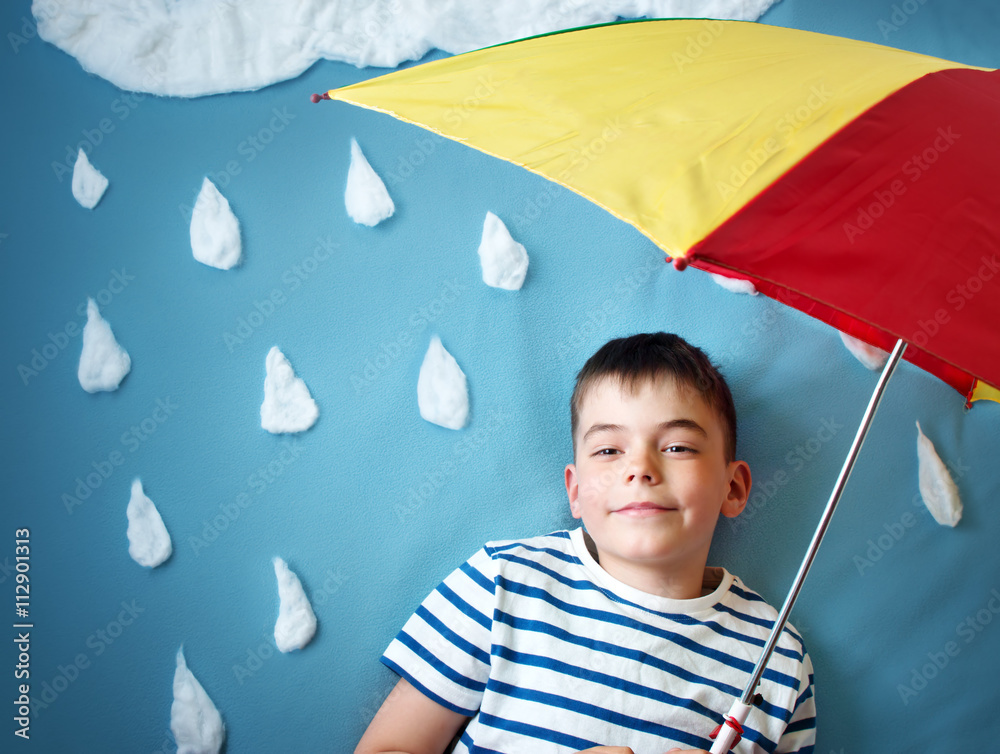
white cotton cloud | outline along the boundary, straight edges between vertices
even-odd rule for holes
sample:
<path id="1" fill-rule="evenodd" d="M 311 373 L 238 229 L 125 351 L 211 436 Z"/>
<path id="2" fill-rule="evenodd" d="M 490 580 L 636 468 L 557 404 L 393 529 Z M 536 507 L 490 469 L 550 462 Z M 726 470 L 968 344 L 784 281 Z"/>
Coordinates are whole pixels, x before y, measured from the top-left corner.
<path id="1" fill-rule="evenodd" d="M 523 285 L 529 262 L 525 247 L 514 240 L 502 220 L 491 211 L 487 211 L 484 223 L 481 241 L 478 251 L 481 263 L 483 280 L 488 286 L 509 290 L 518 290 Z"/>
<path id="2" fill-rule="evenodd" d="M 73 195 L 80 205 L 88 209 L 92 209 L 98 204 L 109 184 L 108 179 L 91 164 L 84 150 L 80 149 L 74 167 L 72 179 L 72 191 Z"/>
<path id="3" fill-rule="evenodd" d="M 693 5 L 689 0 L 608 0 L 598 3 L 579 0 L 499 0 L 490 3 L 456 2 L 429 3 L 425 0 L 304 0 L 291 5 L 270 0 L 244 0 L 238 3 L 159 0 L 34 0 L 32 7 L 40 37 L 77 58 L 83 68 L 126 90 L 185 97 L 254 89 L 298 76 L 320 59 L 344 61 L 359 66 L 394 67 L 405 60 L 418 60 L 434 47 L 453 54 L 552 31 L 612 21 L 619 17 L 698 17 L 755 20 L 776 0 L 708 0 Z"/>
<path id="4" fill-rule="evenodd" d="M 461 429 L 466 423 L 469 410 L 469 403 L 466 377 L 452 355 L 446 351 L 439 337 L 433 335 L 420 369 L 417 388 L 419 409 L 421 417 L 428 421 L 450 429 Z"/>
<path id="5" fill-rule="evenodd" d="M 116 390 L 130 370 L 131 362 L 129 355 L 117 342 L 109 324 L 101 317 L 97 304 L 92 298 L 88 298 L 87 310 L 88 319 L 83 331 L 83 346 L 78 368 L 78 379 L 81 385 L 87 392 L 110 391 Z"/>
<path id="6" fill-rule="evenodd" d="M 709 273 L 712 280 L 719 285 L 729 291 L 742 294 L 758 295 L 758 291 L 750 280 L 734 278 L 719 274 L 713 273 Z"/>
<path id="7" fill-rule="evenodd" d="M 303 648 L 314 636 L 317 625 L 316 618 L 299 579 L 280 557 L 275 557 L 273 561 L 279 594 L 279 615 L 274 628 L 274 636 L 277 648 L 284 653 Z"/>
<path id="8" fill-rule="evenodd" d="M 131 494 L 126 513 L 128 522 L 127 535 L 129 543 L 129 553 L 134 560 L 142 566 L 155 567 L 167 560 L 172 552 L 171 538 L 157 509 L 151 500 L 145 495 L 140 479 L 136 478 L 132 485 Z"/>
<path id="9" fill-rule="evenodd" d="M 231 209 L 228 201 L 211 181 L 205 177 L 193 209 L 190 227 L 190 238 L 194 258 L 204 264 L 223 270 L 230 269 L 241 261 L 241 240 L 239 223 Z"/>
<path id="10" fill-rule="evenodd" d="M 368 162 L 356 140 L 351 138 L 351 158 L 345 194 L 345 203 L 348 214 L 357 223 L 372 227 L 394 214 L 394 204 L 383 182 Z"/>
<path id="11" fill-rule="evenodd" d="M 260 410 L 262 428 L 273 433 L 292 433 L 305 431 L 311 427 L 318 418 L 319 410 L 304 381 L 295 374 L 291 365 L 280 349 L 276 346 L 271 348 L 266 358 L 265 396 Z"/>
<path id="12" fill-rule="evenodd" d="M 961 519 L 963 508 L 957 488 L 946 466 L 937 453 L 933 444 L 922 432 L 919 422 L 917 422 L 918 436 L 917 445 L 919 473 L 919 488 L 923 501 L 934 518 L 939 524 L 954 527 Z"/>
<path id="13" fill-rule="evenodd" d="M 225 729 L 219 712 L 201 685 L 188 668 L 181 647 L 178 651 L 176 658 L 177 664 L 173 684 L 173 698 L 170 725 L 177 747 L 177 754 L 217 754 L 221 748 L 225 737 Z"/>
<path id="14" fill-rule="evenodd" d="M 874 371 L 878 371 L 882 369 L 888 359 L 889 354 L 885 351 L 869 344 L 845 333 L 839 332 L 842 341 L 851 354 L 856 358 L 868 369 Z"/>

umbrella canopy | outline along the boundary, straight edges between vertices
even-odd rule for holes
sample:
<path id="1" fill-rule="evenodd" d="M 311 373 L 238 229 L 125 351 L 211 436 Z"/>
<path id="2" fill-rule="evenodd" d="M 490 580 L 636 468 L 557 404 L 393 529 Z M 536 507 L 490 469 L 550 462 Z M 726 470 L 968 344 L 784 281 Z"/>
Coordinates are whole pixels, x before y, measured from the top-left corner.
<path id="1" fill-rule="evenodd" d="M 904 357 L 951 384 L 970 400 L 1000 398 L 1000 347 L 991 329 L 1000 319 L 1000 263 L 1000 155 L 993 132 L 1000 119 L 1000 73 L 868 43 L 751 23 L 702 20 L 663 20 L 610 24 L 532 38 L 422 65 L 328 92 L 325 96 L 384 112 L 522 166 L 576 191 L 642 231 L 682 268 L 687 265 L 752 281 L 759 290 L 885 350 L 899 339 L 909 344 Z"/>

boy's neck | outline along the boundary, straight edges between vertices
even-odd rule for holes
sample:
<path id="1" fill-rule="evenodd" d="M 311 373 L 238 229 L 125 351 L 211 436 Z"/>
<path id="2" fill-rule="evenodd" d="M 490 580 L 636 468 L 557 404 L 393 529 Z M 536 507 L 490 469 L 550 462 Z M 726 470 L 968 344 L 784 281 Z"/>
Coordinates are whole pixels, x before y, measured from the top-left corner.
<path id="1" fill-rule="evenodd" d="M 589 534 L 584 530 L 584 537 L 588 550 L 597 563 L 611 576 L 626 585 L 651 595 L 678 600 L 693 599 L 703 596 L 703 589 L 707 557 L 703 560 L 681 564 L 651 564 L 647 565 L 626 561 L 621 561 L 607 555 L 602 557 Z"/>

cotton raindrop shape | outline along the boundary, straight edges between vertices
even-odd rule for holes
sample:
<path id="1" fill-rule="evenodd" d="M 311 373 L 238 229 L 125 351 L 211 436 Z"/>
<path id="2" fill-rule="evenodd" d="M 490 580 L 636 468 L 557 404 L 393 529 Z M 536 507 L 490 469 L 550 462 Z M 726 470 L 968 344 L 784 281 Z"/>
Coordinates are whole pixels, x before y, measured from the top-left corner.
<path id="1" fill-rule="evenodd" d="M 937 453 L 932 442 L 923 434 L 919 422 L 916 422 L 918 432 L 917 447 L 919 471 L 919 490 L 926 506 L 938 524 L 954 527 L 961 519 L 963 507 L 957 488 L 946 466 Z"/>
<path id="2" fill-rule="evenodd" d="M 181 647 L 176 656 L 177 665 L 173 683 L 173 697 L 170 726 L 177 746 L 177 754 L 217 754 L 221 748 L 225 737 L 225 731 L 221 715 L 201 685 L 188 668 Z"/>
<path id="3" fill-rule="evenodd" d="M 72 181 L 72 194 L 81 206 L 88 209 L 92 209 L 98 204 L 109 184 L 108 179 L 92 165 L 83 149 L 81 148 L 74 166 Z"/>
<path id="4" fill-rule="evenodd" d="M 729 291 L 742 294 L 757 295 L 759 294 L 751 280 L 734 278 L 719 274 L 713 273 L 709 273 L 712 280 L 719 285 Z"/>
<path id="5" fill-rule="evenodd" d="M 351 158 L 345 194 L 345 203 L 348 214 L 357 223 L 372 227 L 394 214 L 394 204 L 383 182 L 368 162 L 356 140 L 351 138 Z"/>
<path id="6" fill-rule="evenodd" d="M 241 262 L 241 240 L 239 223 L 232 211 L 229 202 L 206 176 L 193 209 L 190 227 L 190 238 L 194 258 L 204 264 L 220 269 L 227 270 Z"/>
<path id="7" fill-rule="evenodd" d="M 274 628 L 274 636 L 277 648 L 284 653 L 300 649 L 310 642 L 315 633 L 317 625 L 316 618 L 299 579 L 280 557 L 275 557 L 273 561 L 279 594 L 279 615 Z"/>
<path id="8" fill-rule="evenodd" d="M 261 406 L 261 427 L 272 433 L 293 433 L 305 431 L 311 427 L 318 418 L 319 410 L 304 381 L 296 375 L 290 363 L 278 347 L 274 345 L 266 356 L 266 373 L 264 389 L 264 400 Z"/>
<path id="9" fill-rule="evenodd" d="M 88 319 L 83 331 L 83 345 L 78 368 L 78 379 L 84 390 L 91 393 L 116 390 L 130 370 L 131 364 L 129 355 L 117 342 L 108 322 L 101 317 L 97 304 L 92 298 L 88 298 L 87 307 Z"/>
<path id="10" fill-rule="evenodd" d="M 888 358 L 888 353 L 882 349 L 878 348 L 845 333 L 839 332 L 840 336 L 846 348 L 868 369 L 874 371 L 878 371 L 883 368 Z"/>
<path id="11" fill-rule="evenodd" d="M 420 369 L 417 388 L 419 409 L 421 417 L 428 421 L 446 428 L 457 430 L 465 425 L 469 410 L 469 403 L 466 377 L 451 354 L 446 351 L 439 337 L 433 335 Z"/>
<path id="12" fill-rule="evenodd" d="M 481 263 L 483 280 L 488 286 L 509 290 L 517 290 L 522 287 L 526 274 L 529 262 L 525 247 L 514 240 L 503 221 L 491 211 L 487 211 L 484 223 L 481 241 L 478 251 Z"/>
<path id="13" fill-rule="evenodd" d="M 140 565 L 152 568 L 158 566 L 169 558 L 172 552 L 171 538 L 155 505 L 144 493 L 140 479 L 136 478 L 132 483 L 131 496 L 126 510 L 128 523 L 127 536 L 129 543 L 129 554 Z"/>

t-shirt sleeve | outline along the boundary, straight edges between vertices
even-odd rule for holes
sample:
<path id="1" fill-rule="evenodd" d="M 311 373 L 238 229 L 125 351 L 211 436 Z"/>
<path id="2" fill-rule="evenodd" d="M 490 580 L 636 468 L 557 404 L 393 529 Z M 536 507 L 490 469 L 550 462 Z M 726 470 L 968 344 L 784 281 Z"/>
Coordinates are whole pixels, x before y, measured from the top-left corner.
<path id="1" fill-rule="evenodd" d="M 434 701 L 452 710 L 468 716 L 474 715 L 479 708 L 489 675 L 492 619 L 494 606 L 496 565 L 488 549 L 483 548 L 447 577 L 419 606 L 384 652 L 381 661 Z"/>
<path id="2" fill-rule="evenodd" d="M 797 699 L 788 724 L 775 750 L 776 754 L 813 754 L 816 736 L 816 712 L 813 669 L 809 653 L 804 653 Z"/>

